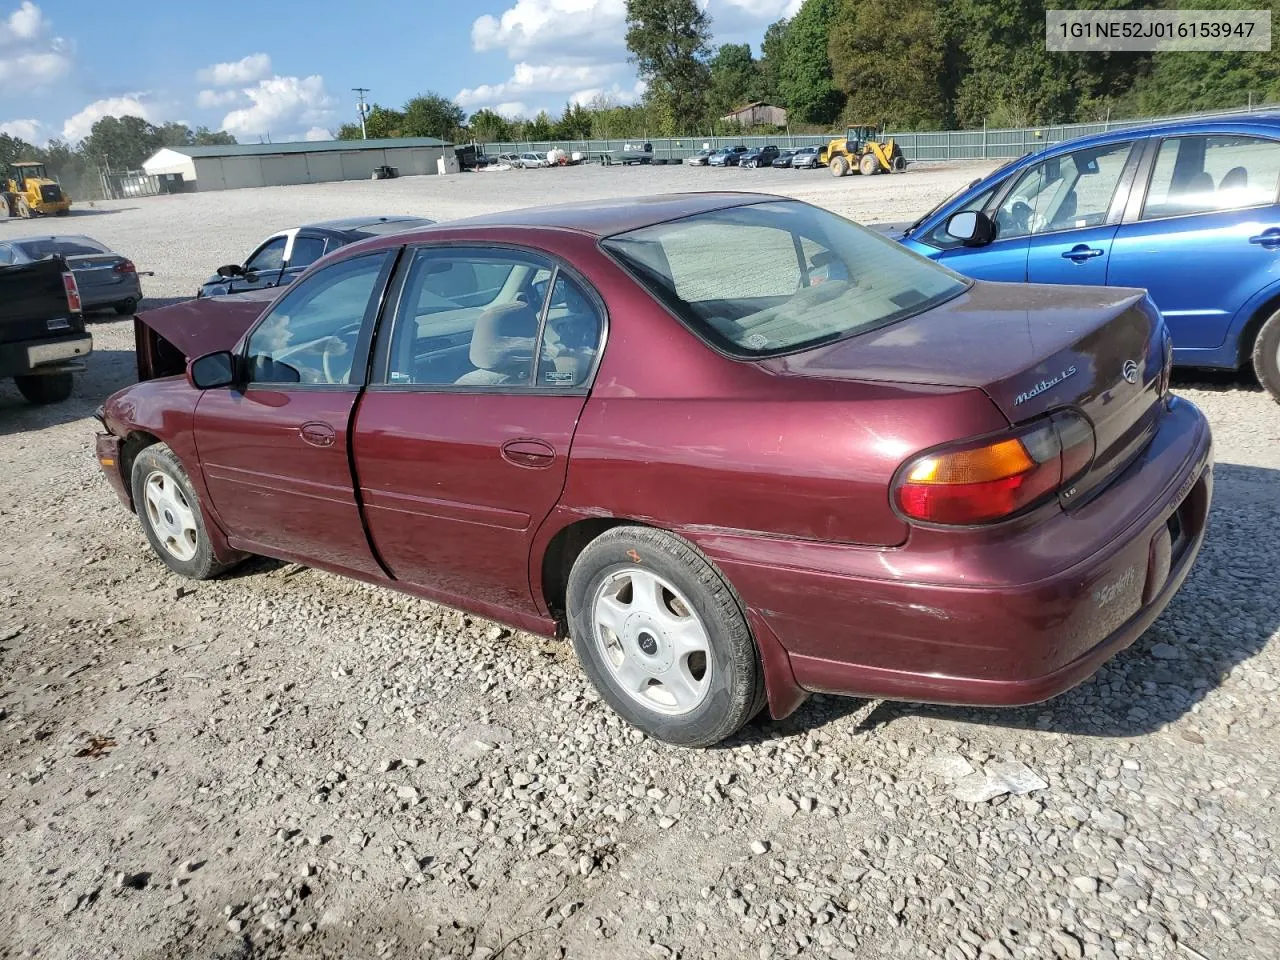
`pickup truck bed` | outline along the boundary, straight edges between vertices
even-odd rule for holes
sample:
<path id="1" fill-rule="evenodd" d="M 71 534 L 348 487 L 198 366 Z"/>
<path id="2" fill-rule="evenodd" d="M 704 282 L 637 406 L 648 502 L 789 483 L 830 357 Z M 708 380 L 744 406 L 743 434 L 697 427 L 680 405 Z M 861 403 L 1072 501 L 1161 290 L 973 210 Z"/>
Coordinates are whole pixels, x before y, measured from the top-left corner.
<path id="1" fill-rule="evenodd" d="M 27 264 L 0 267 L 0 378 L 12 377 L 23 396 L 31 403 L 51 403 L 67 399 L 72 394 L 72 373 L 85 369 L 84 360 L 92 351 L 92 337 L 86 333 L 75 281 L 64 260 L 55 258 Z"/>

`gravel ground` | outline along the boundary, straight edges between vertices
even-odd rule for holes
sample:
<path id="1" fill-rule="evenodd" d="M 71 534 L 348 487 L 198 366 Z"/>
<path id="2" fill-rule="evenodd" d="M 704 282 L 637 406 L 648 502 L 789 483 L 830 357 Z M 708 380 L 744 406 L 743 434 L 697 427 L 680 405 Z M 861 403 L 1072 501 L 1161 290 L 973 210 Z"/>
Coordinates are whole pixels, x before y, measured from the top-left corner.
<path id="1" fill-rule="evenodd" d="M 784 723 L 757 720 L 723 748 L 696 752 L 663 747 L 622 726 L 588 687 L 567 648 L 443 608 L 297 566 L 255 560 L 224 580 L 191 586 L 166 572 L 100 477 L 92 455 L 93 407 L 132 378 L 132 327 L 107 319 L 92 325 L 98 349 L 71 402 L 41 411 L 23 406 L 12 386 L 0 385 L 0 663 L 0 903 L 0 957 L 109 958 L 389 957 L 854 958 L 1154 958 L 1270 960 L 1280 953 L 1277 749 L 1280 604 L 1280 409 L 1246 379 L 1183 377 L 1177 389 L 1204 409 L 1215 427 L 1218 464 L 1211 534 L 1190 580 L 1151 631 L 1084 685 L 1050 703 L 1011 712 L 937 708 L 815 697 Z M 157 301 L 191 294 L 214 265 L 242 258 L 266 232 L 307 220 L 365 212 L 413 212 L 444 218 L 534 203 L 734 184 L 799 196 L 865 220 L 911 218 L 986 168 L 916 166 L 906 176 L 834 181 L 819 172 L 595 168 L 279 188 L 97 204 L 67 221 L 0 222 L 0 234 L 85 231 L 134 257 Z"/>

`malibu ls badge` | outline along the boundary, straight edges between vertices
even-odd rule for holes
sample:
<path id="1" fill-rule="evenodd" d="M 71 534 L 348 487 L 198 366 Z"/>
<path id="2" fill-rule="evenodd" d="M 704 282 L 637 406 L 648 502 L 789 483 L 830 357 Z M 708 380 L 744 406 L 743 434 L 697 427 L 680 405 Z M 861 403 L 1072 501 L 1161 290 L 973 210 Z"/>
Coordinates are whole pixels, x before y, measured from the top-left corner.
<path id="1" fill-rule="evenodd" d="M 1077 373 L 1077 365 L 1071 365 L 1051 378 L 1043 380 L 1028 390 L 1017 395 L 1013 403 L 1015 407 L 1049 390 Z"/>

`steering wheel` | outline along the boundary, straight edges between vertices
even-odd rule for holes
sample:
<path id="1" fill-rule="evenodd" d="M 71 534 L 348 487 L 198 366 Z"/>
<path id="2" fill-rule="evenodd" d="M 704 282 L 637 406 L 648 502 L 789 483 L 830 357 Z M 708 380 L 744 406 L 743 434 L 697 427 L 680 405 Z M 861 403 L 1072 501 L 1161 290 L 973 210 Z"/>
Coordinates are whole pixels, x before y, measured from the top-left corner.
<path id="1" fill-rule="evenodd" d="M 321 351 L 321 364 L 326 382 L 333 384 L 345 383 L 351 372 L 353 346 L 363 324 L 357 323 L 344 328 L 337 334 L 324 339 Z M 340 378 L 334 375 L 335 361 L 344 355 L 348 357 L 347 365 Z"/>

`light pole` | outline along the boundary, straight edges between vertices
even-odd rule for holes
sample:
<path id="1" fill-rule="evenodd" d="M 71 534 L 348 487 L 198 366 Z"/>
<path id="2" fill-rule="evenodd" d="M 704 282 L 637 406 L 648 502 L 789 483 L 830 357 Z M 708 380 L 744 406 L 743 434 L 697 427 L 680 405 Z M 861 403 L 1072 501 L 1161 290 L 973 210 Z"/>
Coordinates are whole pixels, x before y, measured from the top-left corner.
<path id="1" fill-rule="evenodd" d="M 367 139 L 367 130 L 366 125 L 367 107 L 365 101 L 365 94 L 370 92 L 370 88 L 356 87 L 351 90 L 358 93 L 358 108 L 360 117 L 362 133 L 362 139 Z"/>

